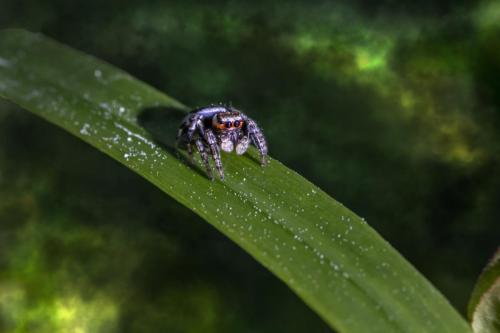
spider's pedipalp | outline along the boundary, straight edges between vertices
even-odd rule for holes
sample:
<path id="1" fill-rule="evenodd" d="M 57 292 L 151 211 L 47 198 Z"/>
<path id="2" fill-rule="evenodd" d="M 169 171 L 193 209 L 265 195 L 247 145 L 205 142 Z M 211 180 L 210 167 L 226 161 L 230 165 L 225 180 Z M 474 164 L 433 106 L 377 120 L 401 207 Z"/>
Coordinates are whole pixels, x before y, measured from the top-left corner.
<path id="1" fill-rule="evenodd" d="M 246 135 L 242 137 L 241 138 L 237 143 L 235 150 L 238 155 L 240 155 L 244 154 L 247 150 L 249 146 L 250 141 L 248 137 Z"/>

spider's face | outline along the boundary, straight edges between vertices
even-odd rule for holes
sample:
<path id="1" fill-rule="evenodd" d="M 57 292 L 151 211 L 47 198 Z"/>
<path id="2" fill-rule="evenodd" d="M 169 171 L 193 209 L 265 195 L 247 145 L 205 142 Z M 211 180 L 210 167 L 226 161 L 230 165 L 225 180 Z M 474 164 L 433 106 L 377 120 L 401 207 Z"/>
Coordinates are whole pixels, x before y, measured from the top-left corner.
<path id="1" fill-rule="evenodd" d="M 230 112 L 222 112 L 215 114 L 212 120 L 212 125 L 215 131 L 221 133 L 237 131 L 243 127 L 244 122 L 241 113 L 236 111 Z"/>
<path id="2" fill-rule="evenodd" d="M 212 120 L 212 124 L 221 147 L 225 152 L 231 152 L 236 146 L 236 152 L 240 154 L 244 153 L 248 146 L 247 141 L 239 142 L 243 135 L 242 132 L 242 128 L 244 124 L 243 118 L 240 112 L 233 111 L 231 112 L 222 112 L 215 115 Z"/>

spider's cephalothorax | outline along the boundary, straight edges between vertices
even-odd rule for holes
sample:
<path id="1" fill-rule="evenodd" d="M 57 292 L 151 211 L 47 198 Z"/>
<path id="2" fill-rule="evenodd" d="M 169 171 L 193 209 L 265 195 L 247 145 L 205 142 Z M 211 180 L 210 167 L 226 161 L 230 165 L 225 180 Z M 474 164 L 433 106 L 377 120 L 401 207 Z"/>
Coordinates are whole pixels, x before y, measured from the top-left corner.
<path id="1" fill-rule="evenodd" d="M 213 180 L 212 171 L 209 162 L 209 153 L 212 157 L 221 179 L 225 179 L 220 155 L 220 149 L 226 152 L 232 152 L 233 150 L 239 155 L 244 154 L 248 148 L 249 144 L 252 143 L 256 146 L 260 153 L 262 166 L 266 164 L 267 148 L 267 144 L 262 132 L 254 121 L 240 111 L 228 106 L 209 106 L 196 109 L 191 112 L 185 117 L 180 126 L 177 137 L 177 144 L 185 144 L 189 155 L 192 156 L 192 143 L 196 146 L 206 168 L 209 177 Z"/>

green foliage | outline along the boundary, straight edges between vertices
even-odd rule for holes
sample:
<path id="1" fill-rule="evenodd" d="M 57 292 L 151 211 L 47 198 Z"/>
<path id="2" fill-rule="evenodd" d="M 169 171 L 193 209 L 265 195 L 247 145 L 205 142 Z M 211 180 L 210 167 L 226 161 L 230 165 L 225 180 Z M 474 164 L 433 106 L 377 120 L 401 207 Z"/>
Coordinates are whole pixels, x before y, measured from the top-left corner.
<path id="1" fill-rule="evenodd" d="M 60 126 L 122 163 L 195 212 L 242 247 L 281 279 L 334 328 L 342 332 L 469 332 L 468 327 L 444 298 L 365 222 L 319 189 L 274 159 L 267 168 L 261 168 L 256 161 L 255 151 L 244 157 L 224 156 L 227 180 L 210 182 L 199 168 L 189 166 L 177 157 L 172 147 L 174 120 L 185 106 L 111 66 L 40 36 L 17 30 L 7 30 L 0 33 L 0 95 Z"/>
<path id="2" fill-rule="evenodd" d="M 273 156 L 360 214 L 440 290 L 460 312 L 464 313 L 470 292 L 485 260 L 498 245 L 500 230 L 498 203 L 500 192 L 500 130 L 500 93 L 500 71 L 498 1 L 435 1 L 365 2 L 344 0 L 318 3 L 302 0 L 284 3 L 224 1 L 203 5 L 194 1 L 132 1 L 123 2 L 95 0 L 72 2 L 57 0 L 5 0 L 0 11 L 0 26 L 21 27 L 44 34 L 116 65 L 151 85 L 192 106 L 231 101 L 259 121 L 272 145 Z M 197 219 L 194 214 L 184 222 Z"/>
<path id="3" fill-rule="evenodd" d="M 192 212 L 120 164 L 72 135 L 36 116 L 0 99 L 0 268 L 0 333 L 65 333 L 76 330 L 87 333 L 138 332 L 275 333 L 332 332 L 326 324 L 280 281 L 240 248 Z"/>

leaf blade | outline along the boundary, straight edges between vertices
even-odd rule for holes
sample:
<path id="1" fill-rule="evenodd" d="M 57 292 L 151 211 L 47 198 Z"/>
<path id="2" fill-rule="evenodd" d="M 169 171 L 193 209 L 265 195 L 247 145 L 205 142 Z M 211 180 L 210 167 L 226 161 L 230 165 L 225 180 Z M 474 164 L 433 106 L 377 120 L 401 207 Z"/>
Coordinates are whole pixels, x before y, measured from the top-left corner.
<path id="1" fill-rule="evenodd" d="M 475 333 L 496 333 L 500 332 L 500 248 L 495 254 L 479 277 L 470 299 L 468 309 L 468 316 Z"/>
<path id="2" fill-rule="evenodd" d="M 65 129 L 117 160 L 139 174 L 206 220 L 238 244 L 286 283 L 312 308 L 333 327 L 342 332 L 470 332 L 468 326 L 443 297 L 370 227 L 356 215 L 315 186 L 272 158 L 269 167 L 261 168 L 256 161 L 255 151 L 244 157 L 225 155 L 223 159 L 227 175 L 225 182 L 211 182 L 203 175 L 179 160 L 167 141 L 176 134 L 159 128 L 159 135 L 167 137 L 161 145 L 139 120 L 147 109 L 167 107 L 186 110 L 184 105 L 109 65 L 43 37 L 19 30 L 0 31 L 0 95 Z"/>

